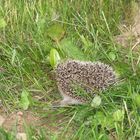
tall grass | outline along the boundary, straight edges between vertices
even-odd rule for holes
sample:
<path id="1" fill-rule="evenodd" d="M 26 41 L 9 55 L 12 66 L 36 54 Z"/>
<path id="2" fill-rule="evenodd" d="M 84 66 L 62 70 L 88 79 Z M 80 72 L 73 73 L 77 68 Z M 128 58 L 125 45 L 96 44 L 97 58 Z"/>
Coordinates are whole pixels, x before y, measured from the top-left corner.
<path id="1" fill-rule="evenodd" d="M 56 0 L 40 0 L 36 1 L 22 0 L 2 0 L 0 3 L 0 19 L 4 19 L 7 25 L 3 28 L 0 28 L 0 66 L 6 70 L 0 73 L 0 97 L 3 107 L 9 112 L 15 111 L 21 109 L 19 104 L 22 91 L 25 89 L 29 92 L 34 103 L 30 105 L 29 110 L 36 112 L 41 116 L 45 116 L 46 120 L 46 125 L 45 130 L 42 128 L 29 129 L 29 139 L 34 139 L 43 140 L 47 139 L 54 140 L 70 139 L 77 140 L 92 140 L 107 140 L 112 138 L 120 140 L 130 139 L 135 140 L 140 138 L 139 115 L 139 106 L 140 78 L 139 65 L 134 65 L 138 57 L 128 49 L 124 49 L 115 43 L 113 39 L 115 35 L 121 34 L 118 27 L 128 16 L 126 8 L 130 6 L 132 1 L 114 0 L 78 0 L 74 1 Z M 52 73 L 52 68 L 48 60 L 49 54 L 51 49 L 54 48 L 58 49 L 58 44 L 49 37 L 47 33 L 48 29 L 54 24 L 62 24 L 65 29 L 65 34 L 59 44 L 64 47 L 64 52 L 63 59 L 71 57 L 76 59 L 83 58 L 84 60 L 97 61 L 101 61 L 110 64 L 116 71 L 123 82 L 122 82 L 108 90 L 103 94 L 101 94 L 102 102 L 98 108 L 94 108 L 90 105 L 82 106 L 72 106 L 65 108 L 58 108 L 54 109 L 50 108 L 50 104 L 61 98 L 57 91 L 55 78 Z M 10 140 L 13 139 L 11 132 L 6 132 L 1 129 L 0 131 L 0 135 L 2 139 Z M 41 96 L 41 101 L 36 101 L 36 96 Z M 113 58 L 109 54 L 113 54 Z M 119 111 L 120 110 L 124 112 L 124 114 Z M 118 118 L 116 119 L 116 113 Z"/>

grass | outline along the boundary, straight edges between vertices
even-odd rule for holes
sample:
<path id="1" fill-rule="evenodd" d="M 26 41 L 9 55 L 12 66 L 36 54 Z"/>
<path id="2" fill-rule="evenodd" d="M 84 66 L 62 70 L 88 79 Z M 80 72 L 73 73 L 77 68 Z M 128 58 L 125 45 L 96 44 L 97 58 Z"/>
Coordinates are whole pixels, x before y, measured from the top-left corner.
<path id="1" fill-rule="evenodd" d="M 85 140 L 83 139 L 106 140 L 112 139 L 125 140 L 127 139 L 132 140 L 140 139 L 140 114 L 139 110 L 140 106 L 140 99 L 139 95 L 140 91 L 140 64 L 136 64 L 139 54 L 138 52 L 132 52 L 131 49 L 125 49 L 115 43 L 113 39 L 114 36 L 120 34 L 120 31 L 118 27 L 122 22 L 123 19 L 128 19 L 127 10 L 135 0 L 128 1 L 118 0 L 119 1 L 101 0 L 79 0 L 75 1 L 55 0 L 40 0 L 36 1 L 20 0 L 8 0 L 4 1 L 0 1 L 0 19 L 4 19 L 6 23 L 5 27 L 0 28 L 0 65 L 5 71 L 0 74 L 0 100 L 1 98 L 3 108 L 5 108 L 8 113 L 23 109 L 20 104 L 22 91 L 27 90 L 32 101 L 27 109 L 35 112 L 40 116 L 46 117 L 47 119 L 45 128 L 30 128 L 26 129 L 29 140 L 50 140 L 59 140 L 63 139 L 68 140 Z M 59 52 L 61 59 L 71 58 L 89 61 L 101 61 L 111 65 L 119 75 L 123 82 L 122 82 L 101 94 L 102 103 L 98 108 L 94 108 L 90 105 L 80 105 L 54 109 L 50 108 L 50 104 L 61 98 L 58 92 L 53 74 L 53 69 L 50 63 L 49 58 L 50 52 L 53 47 Z M 1 139 L 12 140 L 15 138 L 12 132 L 6 132 L 2 129 L 0 129 L 0 133 Z M 63 26 L 60 30 L 61 37 L 57 34 L 55 40 L 51 39 L 55 36 L 55 29 L 53 33 L 49 33 L 55 23 Z M 37 100 L 36 96 L 41 97 L 41 100 Z M 62 30 L 64 30 L 65 34 L 61 34 Z"/>

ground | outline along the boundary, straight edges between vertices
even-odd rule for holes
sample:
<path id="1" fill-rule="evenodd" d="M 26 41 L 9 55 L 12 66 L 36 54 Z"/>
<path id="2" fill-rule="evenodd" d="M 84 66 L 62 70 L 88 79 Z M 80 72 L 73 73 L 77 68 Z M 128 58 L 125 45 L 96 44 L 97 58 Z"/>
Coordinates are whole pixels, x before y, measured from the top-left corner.
<path id="1" fill-rule="evenodd" d="M 15 137 L 21 133 L 26 134 L 23 139 L 36 140 L 92 140 L 135 140 L 140 139 L 140 63 L 140 56 L 139 43 L 140 41 L 139 4 L 133 0 L 126 1 L 120 0 L 116 1 L 104 0 L 78 0 L 74 1 L 56 0 L 40 0 L 36 1 L 22 0 L 4 0 L 0 2 L 0 127 L 0 139 L 5 140 L 15 140 Z M 118 82 L 113 86 L 98 96 L 91 104 L 61 107 L 52 105 L 60 101 L 61 97 L 56 85 L 55 74 L 55 65 L 65 59 L 77 59 L 83 61 L 100 61 L 113 67 L 118 76 Z"/>

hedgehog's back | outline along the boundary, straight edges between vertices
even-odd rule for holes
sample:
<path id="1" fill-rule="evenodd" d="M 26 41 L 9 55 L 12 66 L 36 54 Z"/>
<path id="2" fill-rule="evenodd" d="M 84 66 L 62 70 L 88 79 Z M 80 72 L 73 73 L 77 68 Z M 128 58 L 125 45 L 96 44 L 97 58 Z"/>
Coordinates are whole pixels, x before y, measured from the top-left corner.
<path id="1" fill-rule="evenodd" d="M 72 83 L 80 85 L 82 87 L 87 91 L 91 91 L 95 92 L 96 91 L 100 91 L 105 89 L 114 83 L 115 83 L 116 79 L 115 73 L 111 67 L 107 65 L 100 62 L 84 62 L 72 60 L 68 60 L 70 61 L 67 61 L 58 65 L 56 69 L 56 77 L 58 85 L 63 90 L 64 94 L 70 95 L 71 96 L 75 96 L 74 90 L 72 86 L 70 85 L 74 84 Z"/>

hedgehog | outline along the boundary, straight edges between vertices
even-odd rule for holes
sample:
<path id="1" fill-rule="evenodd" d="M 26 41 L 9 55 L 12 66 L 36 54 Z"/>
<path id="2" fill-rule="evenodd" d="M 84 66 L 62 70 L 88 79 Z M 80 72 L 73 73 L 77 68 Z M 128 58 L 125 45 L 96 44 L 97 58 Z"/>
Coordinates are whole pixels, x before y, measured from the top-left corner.
<path id="1" fill-rule="evenodd" d="M 58 89 L 63 98 L 63 99 L 60 103 L 60 105 L 65 105 L 82 104 L 89 103 L 93 97 L 94 97 L 95 93 L 99 93 L 103 91 L 116 82 L 116 75 L 113 69 L 113 68 L 108 65 L 101 62 L 90 62 L 75 60 L 65 60 L 67 61 L 58 64 L 55 70 L 56 74 L 56 78 Z M 83 90 L 79 93 L 80 90 L 78 89 L 82 89 Z"/>

